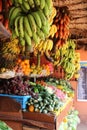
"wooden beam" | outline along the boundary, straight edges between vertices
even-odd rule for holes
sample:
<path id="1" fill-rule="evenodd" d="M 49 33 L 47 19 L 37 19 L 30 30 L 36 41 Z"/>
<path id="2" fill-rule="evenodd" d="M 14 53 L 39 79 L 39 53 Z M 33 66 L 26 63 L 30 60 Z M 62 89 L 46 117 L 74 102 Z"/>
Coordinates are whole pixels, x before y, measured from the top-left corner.
<path id="1" fill-rule="evenodd" d="M 77 23 L 79 24 L 74 23 L 72 24 L 70 24 L 69 27 L 70 29 L 74 29 L 72 28 L 77 29 L 81 29 L 82 30 L 87 29 L 87 24 L 83 23 Z"/>
<path id="2" fill-rule="evenodd" d="M 87 3 L 87 0 L 54 0 L 54 5 L 57 6 L 67 6 L 72 5 L 70 6 L 80 4 Z"/>
<path id="3" fill-rule="evenodd" d="M 83 17 L 79 18 L 80 17 L 75 18 L 70 21 L 71 24 L 75 23 L 76 24 L 81 24 L 79 23 L 83 24 L 87 24 L 87 16 Z"/>

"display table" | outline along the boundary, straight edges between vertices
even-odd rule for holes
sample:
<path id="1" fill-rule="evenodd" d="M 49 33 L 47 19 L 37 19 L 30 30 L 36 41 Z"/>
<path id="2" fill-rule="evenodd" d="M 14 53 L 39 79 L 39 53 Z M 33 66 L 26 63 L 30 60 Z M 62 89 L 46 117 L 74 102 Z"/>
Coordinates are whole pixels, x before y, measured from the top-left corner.
<path id="1" fill-rule="evenodd" d="M 58 115 L 52 114 L 45 114 L 41 113 L 29 112 L 23 112 L 23 119 L 27 119 L 32 121 L 32 125 L 28 127 L 26 126 L 24 126 L 24 130 L 42 130 L 40 129 L 44 130 L 42 129 L 47 130 L 58 130 L 59 126 L 63 119 L 67 114 L 71 108 L 73 104 L 73 99 L 71 99 L 67 101 L 65 105 L 62 109 L 61 108 L 59 113 L 58 111 Z"/>

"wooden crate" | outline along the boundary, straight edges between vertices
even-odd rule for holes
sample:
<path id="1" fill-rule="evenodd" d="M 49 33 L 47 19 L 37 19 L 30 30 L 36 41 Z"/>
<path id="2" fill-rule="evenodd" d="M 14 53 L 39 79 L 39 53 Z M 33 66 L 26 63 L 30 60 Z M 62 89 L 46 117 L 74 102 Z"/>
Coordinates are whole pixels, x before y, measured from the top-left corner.
<path id="1" fill-rule="evenodd" d="M 0 96 L 0 120 L 4 121 L 4 122 L 14 130 L 22 130 L 22 123 L 21 122 L 17 122 L 17 118 L 18 120 L 22 119 L 22 113 L 20 104 L 14 100 L 8 97 L 4 97 Z"/>
<path id="2" fill-rule="evenodd" d="M 73 99 L 70 99 L 66 104 L 63 110 L 61 110 L 59 115 L 57 116 L 53 114 L 47 114 L 32 112 L 23 112 L 23 118 L 26 119 L 33 121 L 32 122 L 32 126 L 36 127 L 35 126 L 36 124 L 37 130 L 39 127 L 39 130 L 58 130 L 59 126 L 63 119 L 67 114 L 71 108 L 73 104 Z M 25 128 L 24 130 L 33 130 L 29 127 L 26 128 L 28 129 Z M 34 127 L 33 129 L 34 130 Z"/>
<path id="3" fill-rule="evenodd" d="M 0 120 L 4 121 L 7 125 L 10 126 L 13 130 L 22 130 L 22 123 L 21 122 L 18 122 L 16 121 L 17 119 L 21 119 L 22 114 L 20 112 L 0 112 Z M 9 117 L 11 118 L 9 119 Z M 11 119 L 11 120 L 10 120 Z"/>

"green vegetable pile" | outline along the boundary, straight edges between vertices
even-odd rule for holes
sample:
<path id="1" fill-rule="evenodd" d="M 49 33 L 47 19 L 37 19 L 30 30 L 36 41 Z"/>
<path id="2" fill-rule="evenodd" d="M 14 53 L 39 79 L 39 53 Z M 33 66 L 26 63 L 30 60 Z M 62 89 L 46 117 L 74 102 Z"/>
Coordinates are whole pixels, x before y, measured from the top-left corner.
<path id="1" fill-rule="evenodd" d="M 60 100 L 54 93 L 50 93 L 49 90 L 48 92 L 46 88 L 38 84 L 36 84 L 33 89 L 33 91 L 37 93 L 39 95 L 36 97 L 31 97 L 27 103 L 27 108 L 32 105 L 34 106 L 34 111 L 37 112 L 43 113 L 47 113 L 55 111 L 58 111 L 60 108 L 61 107 L 65 104 L 61 101 Z"/>
<path id="2" fill-rule="evenodd" d="M 70 83 L 70 82 L 67 81 L 63 79 L 49 78 L 47 78 L 46 81 L 47 83 L 53 85 L 58 88 L 62 90 L 64 92 L 68 94 L 74 94 L 74 92 Z"/>
<path id="3" fill-rule="evenodd" d="M 13 129 L 9 127 L 5 122 L 1 121 L 0 122 L 0 130 L 11 130 Z"/>

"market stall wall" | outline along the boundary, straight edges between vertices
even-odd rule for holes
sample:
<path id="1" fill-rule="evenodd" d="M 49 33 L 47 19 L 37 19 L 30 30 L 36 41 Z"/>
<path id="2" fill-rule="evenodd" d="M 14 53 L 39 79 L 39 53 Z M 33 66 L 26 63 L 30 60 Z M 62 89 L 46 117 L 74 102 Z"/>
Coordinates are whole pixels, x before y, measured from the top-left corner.
<path id="1" fill-rule="evenodd" d="M 86 120 L 87 122 L 87 101 L 78 101 L 77 98 L 77 92 L 78 82 L 76 81 L 71 81 L 72 85 L 75 90 L 75 98 L 74 103 L 75 107 L 79 112 L 79 113 L 81 120 L 85 122 Z M 83 49 L 77 51 L 80 52 L 81 60 L 82 61 L 87 61 L 87 56 L 86 58 L 87 54 L 87 51 L 86 51 Z"/>

